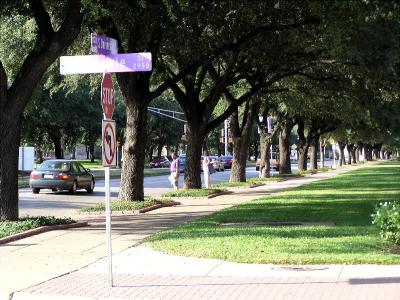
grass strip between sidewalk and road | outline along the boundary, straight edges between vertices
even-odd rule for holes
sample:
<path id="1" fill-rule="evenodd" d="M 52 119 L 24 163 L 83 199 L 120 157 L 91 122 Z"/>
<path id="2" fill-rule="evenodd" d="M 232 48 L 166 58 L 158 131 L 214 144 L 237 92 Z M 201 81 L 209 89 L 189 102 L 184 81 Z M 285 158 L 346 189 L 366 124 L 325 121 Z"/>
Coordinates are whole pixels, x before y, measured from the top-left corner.
<path id="1" fill-rule="evenodd" d="M 400 251 L 390 244 L 381 240 L 378 230 L 371 222 L 371 215 L 379 202 L 400 201 L 400 161 L 391 161 L 383 164 L 363 168 L 339 175 L 330 179 L 304 185 L 288 191 L 271 195 L 224 210 L 183 225 L 160 232 L 145 239 L 144 244 L 164 252 L 177 255 L 199 257 L 214 258 L 243 263 L 306 264 L 400 264 Z M 321 222 L 320 226 L 307 224 L 303 226 L 273 226 L 264 222 Z M 239 223 L 239 226 L 222 226 L 227 223 Z M 330 223 L 335 226 L 326 226 Z"/>
<path id="2" fill-rule="evenodd" d="M 276 177 L 262 178 L 251 178 L 249 179 L 245 182 L 223 182 L 215 184 L 212 184 L 213 188 L 217 188 L 222 189 L 232 187 L 247 187 L 258 186 L 258 185 L 270 182 L 276 182 L 282 180 L 282 177 L 280 177 L 274 176 Z"/>
<path id="3" fill-rule="evenodd" d="M 226 190 L 217 188 L 212 188 L 210 189 L 184 189 L 171 191 L 163 194 L 162 197 L 206 197 L 215 194 L 219 193 L 226 192 Z"/>
<path id="4" fill-rule="evenodd" d="M 59 225 L 77 223 L 70 218 L 56 218 L 52 216 L 41 216 L 39 217 L 30 217 L 22 218 L 16 221 L 0 221 L 0 238 L 9 236 L 29 230 L 43 226 Z"/>
<path id="5" fill-rule="evenodd" d="M 127 201 L 115 200 L 111 201 L 111 211 L 125 211 L 130 212 L 134 211 L 160 204 L 167 204 L 174 203 L 174 201 L 170 199 L 163 199 L 159 200 L 150 198 L 151 199 L 146 199 L 142 201 Z M 105 212 L 105 206 L 104 202 L 100 202 L 95 205 L 84 207 L 79 210 L 82 212 Z"/>

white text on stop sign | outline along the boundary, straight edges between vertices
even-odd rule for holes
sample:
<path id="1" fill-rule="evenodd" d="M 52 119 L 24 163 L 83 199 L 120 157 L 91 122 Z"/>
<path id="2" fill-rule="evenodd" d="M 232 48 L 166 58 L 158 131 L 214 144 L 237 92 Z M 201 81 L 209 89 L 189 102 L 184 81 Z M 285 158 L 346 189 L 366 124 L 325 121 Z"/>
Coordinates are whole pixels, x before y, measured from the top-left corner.
<path id="1" fill-rule="evenodd" d="M 102 92 L 103 92 L 103 96 L 102 98 L 103 104 L 108 105 L 106 104 L 111 104 L 113 103 L 114 95 L 114 90 L 113 88 L 103 87 Z"/>

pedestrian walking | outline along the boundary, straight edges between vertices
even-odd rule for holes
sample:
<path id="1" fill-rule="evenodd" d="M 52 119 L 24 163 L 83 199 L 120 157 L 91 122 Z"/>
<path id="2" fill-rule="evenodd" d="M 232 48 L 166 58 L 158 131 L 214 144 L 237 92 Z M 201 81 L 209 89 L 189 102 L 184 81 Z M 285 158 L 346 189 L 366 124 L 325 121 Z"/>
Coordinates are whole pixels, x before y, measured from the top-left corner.
<path id="1" fill-rule="evenodd" d="M 207 151 L 204 151 L 204 156 L 202 165 L 204 178 L 205 187 L 208 189 L 212 188 L 211 187 L 211 174 L 215 173 L 215 170 L 213 166 Z"/>
<path id="2" fill-rule="evenodd" d="M 179 167 L 179 160 L 176 154 L 172 152 L 171 156 L 173 160 L 171 163 L 170 168 L 171 175 L 169 176 L 169 180 L 174 189 L 174 190 L 178 190 L 179 186 L 179 176 L 180 172 Z"/>

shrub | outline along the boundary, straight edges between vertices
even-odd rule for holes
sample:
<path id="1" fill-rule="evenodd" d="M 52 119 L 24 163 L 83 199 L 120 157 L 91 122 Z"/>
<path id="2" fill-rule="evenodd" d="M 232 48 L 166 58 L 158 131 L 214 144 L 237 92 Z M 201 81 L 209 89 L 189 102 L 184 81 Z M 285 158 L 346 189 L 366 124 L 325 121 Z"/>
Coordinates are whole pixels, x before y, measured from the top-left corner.
<path id="1" fill-rule="evenodd" d="M 400 202 L 386 202 L 384 203 L 380 203 L 376 209 L 374 214 L 372 214 L 373 221 L 371 222 L 380 228 L 380 234 L 382 238 L 388 241 L 395 243 L 396 245 L 400 245 Z"/>

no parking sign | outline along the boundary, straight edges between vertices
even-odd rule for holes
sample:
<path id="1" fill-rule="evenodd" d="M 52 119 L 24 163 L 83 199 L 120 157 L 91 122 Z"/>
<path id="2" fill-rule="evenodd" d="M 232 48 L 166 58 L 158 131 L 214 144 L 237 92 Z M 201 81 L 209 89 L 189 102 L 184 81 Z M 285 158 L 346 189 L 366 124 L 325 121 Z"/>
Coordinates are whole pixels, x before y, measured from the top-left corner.
<path id="1" fill-rule="evenodd" d="M 116 148 L 117 150 L 116 143 L 116 128 L 115 121 L 111 120 L 103 120 L 102 123 L 102 158 L 103 166 L 109 167 L 116 166 Z"/>

